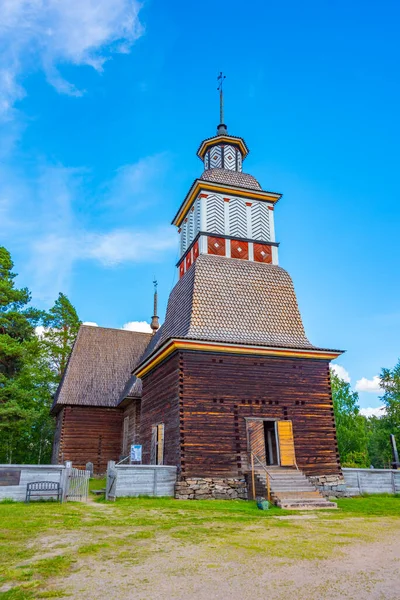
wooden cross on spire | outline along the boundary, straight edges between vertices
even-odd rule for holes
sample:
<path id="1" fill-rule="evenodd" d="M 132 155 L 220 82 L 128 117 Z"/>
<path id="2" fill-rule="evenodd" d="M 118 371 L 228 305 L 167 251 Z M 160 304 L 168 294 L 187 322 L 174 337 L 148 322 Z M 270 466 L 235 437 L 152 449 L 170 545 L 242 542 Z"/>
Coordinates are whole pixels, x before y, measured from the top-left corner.
<path id="1" fill-rule="evenodd" d="M 217 90 L 219 91 L 220 95 L 220 124 L 224 124 L 224 113 L 223 92 L 223 83 L 226 77 L 221 71 L 218 77 L 217 76 L 218 85 Z"/>

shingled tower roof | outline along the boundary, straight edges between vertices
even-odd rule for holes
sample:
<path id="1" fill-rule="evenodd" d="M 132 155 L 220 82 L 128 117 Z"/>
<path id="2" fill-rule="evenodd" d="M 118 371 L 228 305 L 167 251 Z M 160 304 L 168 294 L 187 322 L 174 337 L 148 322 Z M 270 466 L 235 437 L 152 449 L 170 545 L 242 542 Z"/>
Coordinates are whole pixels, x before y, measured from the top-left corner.
<path id="1" fill-rule="evenodd" d="M 175 287 L 171 293 L 168 304 L 165 322 L 151 341 L 145 353 L 143 361 L 167 340 L 173 338 L 233 343 L 238 344 L 303 349 L 315 348 L 306 337 L 303 326 L 292 281 L 288 273 L 278 266 L 210 255 L 201 255 Z"/>
<path id="2" fill-rule="evenodd" d="M 57 391 L 51 412 L 56 412 L 65 405 L 115 407 L 120 400 L 121 395 L 131 376 L 132 369 L 136 366 L 151 338 L 151 334 L 115 329 L 81 325 L 62 380 Z M 140 394 L 140 389 L 134 387 L 131 382 L 127 395 Z"/>

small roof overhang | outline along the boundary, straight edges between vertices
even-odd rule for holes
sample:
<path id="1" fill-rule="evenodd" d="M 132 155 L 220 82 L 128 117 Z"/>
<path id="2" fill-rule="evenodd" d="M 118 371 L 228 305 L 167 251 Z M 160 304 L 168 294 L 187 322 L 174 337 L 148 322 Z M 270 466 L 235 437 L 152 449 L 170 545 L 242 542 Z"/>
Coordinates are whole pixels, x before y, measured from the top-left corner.
<path id="1" fill-rule="evenodd" d="M 238 147 L 242 155 L 242 158 L 245 159 L 249 152 L 249 150 L 243 138 L 227 135 L 217 135 L 213 137 L 205 139 L 200 145 L 196 155 L 203 161 L 205 154 L 209 148 L 216 145 L 225 144 L 229 144 Z"/>

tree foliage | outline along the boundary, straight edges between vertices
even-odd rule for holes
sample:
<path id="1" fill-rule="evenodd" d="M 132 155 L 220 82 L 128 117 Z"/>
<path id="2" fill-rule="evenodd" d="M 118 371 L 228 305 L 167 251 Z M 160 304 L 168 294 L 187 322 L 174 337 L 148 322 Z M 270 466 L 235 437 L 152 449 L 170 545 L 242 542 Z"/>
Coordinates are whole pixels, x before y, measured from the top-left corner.
<path id="1" fill-rule="evenodd" d="M 53 368 L 57 373 L 58 377 L 61 378 L 65 370 L 67 362 L 79 329 L 81 323 L 75 309 L 67 297 L 64 293 L 60 293 L 54 305 L 44 317 L 43 321 L 45 328 L 43 335 L 43 340 L 49 356 Z"/>
<path id="2" fill-rule="evenodd" d="M 355 467 L 365 467 L 369 466 L 369 459 L 367 443 L 366 419 L 360 414 L 358 393 L 351 390 L 350 384 L 344 381 L 333 372 L 331 372 L 331 382 L 339 451 L 342 466 Z"/>
<path id="3" fill-rule="evenodd" d="M 15 284 L 16 276 L 13 272 L 13 263 L 9 252 L 4 247 L 0 247 L 0 463 L 27 463 L 50 462 L 54 420 L 50 415 L 52 397 L 57 387 L 80 323 L 75 310 L 65 296 L 61 294 L 53 307 L 47 314 L 30 306 L 31 295 L 26 288 L 17 288 Z M 39 339 L 35 332 L 35 328 L 39 323 L 51 328 L 51 332 L 46 339 Z"/>

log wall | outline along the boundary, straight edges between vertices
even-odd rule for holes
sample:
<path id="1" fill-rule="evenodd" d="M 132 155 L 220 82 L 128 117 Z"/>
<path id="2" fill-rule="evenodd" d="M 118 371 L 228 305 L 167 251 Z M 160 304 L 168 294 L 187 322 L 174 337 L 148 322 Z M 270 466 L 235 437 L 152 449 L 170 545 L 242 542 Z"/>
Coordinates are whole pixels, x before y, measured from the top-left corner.
<path id="1" fill-rule="evenodd" d="M 178 354 L 174 354 L 171 358 L 149 373 L 143 380 L 142 400 L 141 407 L 140 440 L 143 447 L 143 464 L 150 464 L 150 455 L 152 426 L 164 423 L 164 465 L 180 465 L 179 417 L 180 418 L 179 395 L 180 379 L 181 377 Z"/>
<path id="2" fill-rule="evenodd" d="M 133 444 L 140 444 L 140 423 L 141 401 L 140 399 L 129 400 L 129 403 L 124 410 L 123 417 L 123 421 L 121 435 L 123 440 L 124 427 L 124 423 L 125 419 L 128 419 L 127 436 L 125 442 L 125 446 L 122 450 L 122 454 L 125 456 L 130 453 L 130 446 Z"/>
<path id="3" fill-rule="evenodd" d="M 106 473 L 108 460 L 118 461 L 121 454 L 121 438 L 123 411 L 117 408 L 107 408 L 88 406 L 64 406 L 60 420 L 61 432 L 58 447 L 58 455 L 53 457 L 54 462 L 72 461 L 74 468 L 85 468 L 86 462 L 92 462 L 95 474 Z"/>
<path id="4" fill-rule="evenodd" d="M 340 468 L 330 383 L 329 362 L 324 360 L 243 356 L 184 351 L 179 355 L 181 418 L 180 427 L 182 476 L 218 476 L 231 477 L 240 476 L 247 467 L 247 445 L 246 418 L 266 418 L 292 421 L 297 464 L 308 474 L 340 474 Z"/>

